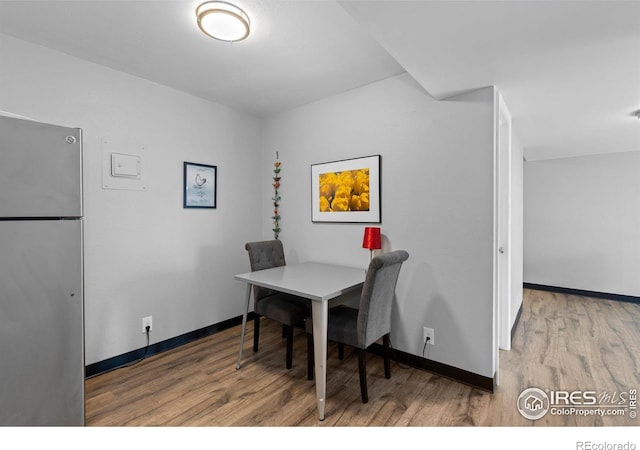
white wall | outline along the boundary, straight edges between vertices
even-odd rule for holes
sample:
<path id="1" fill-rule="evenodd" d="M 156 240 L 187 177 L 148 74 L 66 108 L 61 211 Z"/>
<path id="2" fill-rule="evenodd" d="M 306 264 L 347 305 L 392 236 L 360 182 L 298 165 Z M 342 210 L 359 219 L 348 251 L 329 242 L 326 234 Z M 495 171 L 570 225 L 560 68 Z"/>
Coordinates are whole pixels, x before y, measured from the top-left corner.
<path id="1" fill-rule="evenodd" d="M 493 88 L 484 89 L 439 102 L 432 100 L 409 75 L 401 75 L 310 104 L 265 120 L 263 135 L 264 161 L 273 161 L 278 150 L 282 164 L 281 235 L 289 262 L 315 260 L 365 267 L 369 260 L 369 252 L 361 247 L 364 224 L 324 224 L 311 222 L 310 197 L 310 164 L 378 154 L 382 155 L 382 232 L 385 237 L 385 250 L 406 249 L 411 255 L 401 272 L 393 314 L 392 346 L 420 357 L 423 351 L 423 326 L 434 327 L 436 345 L 428 348 L 430 359 L 492 378 L 493 232 Z M 272 192 L 263 193 L 263 234 L 270 237 L 269 203 Z M 272 178 L 271 168 L 264 164 L 263 186 Z"/>
<path id="2" fill-rule="evenodd" d="M 146 341 L 141 331 L 141 317 L 153 315 L 152 344 L 241 314 L 245 288 L 233 279 L 233 274 L 248 270 L 248 260 L 242 244 L 261 235 L 261 196 L 260 123 L 256 119 L 168 88 L 0 34 L 0 109 L 46 122 L 83 129 L 84 140 L 86 364 L 91 364 L 144 346 Z M 143 171 L 148 187 L 147 192 L 102 190 L 102 140 L 105 136 L 118 145 L 140 144 L 146 147 Z M 182 206 L 182 161 L 218 165 L 218 208 L 214 210 L 185 210 Z"/>
<path id="3" fill-rule="evenodd" d="M 640 277 L 638 271 L 640 264 L 640 152 L 631 152 L 529 162 L 525 162 L 525 218 L 524 239 L 525 245 L 524 282 L 560 287 L 640 297 Z"/>
<path id="4" fill-rule="evenodd" d="M 363 224 L 311 224 L 310 197 L 310 164 L 381 153 L 384 250 L 404 248 L 412 254 L 401 275 L 394 312 L 393 347 L 422 356 L 422 326 L 436 328 L 436 345 L 428 349 L 428 358 L 492 378 L 493 130 L 493 88 L 484 89 L 439 102 L 433 100 L 407 75 L 391 78 L 260 121 L 222 106 L 207 102 L 165 87 L 12 38 L 0 35 L 0 109 L 47 122 L 84 129 L 86 363 L 90 364 L 144 346 L 140 318 L 151 314 L 154 319 L 153 343 L 239 315 L 245 287 L 233 280 L 233 274 L 249 269 L 243 243 L 251 239 L 271 238 L 271 165 L 278 150 L 282 164 L 282 237 L 290 262 L 312 259 L 365 267 L 370 255 L 361 246 Z M 102 140 L 145 145 L 144 169 L 148 191 L 102 190 Z M 218 166 L 218 210 L 183 210 L 182 206 L 182 161 L 194 161 Z"/>

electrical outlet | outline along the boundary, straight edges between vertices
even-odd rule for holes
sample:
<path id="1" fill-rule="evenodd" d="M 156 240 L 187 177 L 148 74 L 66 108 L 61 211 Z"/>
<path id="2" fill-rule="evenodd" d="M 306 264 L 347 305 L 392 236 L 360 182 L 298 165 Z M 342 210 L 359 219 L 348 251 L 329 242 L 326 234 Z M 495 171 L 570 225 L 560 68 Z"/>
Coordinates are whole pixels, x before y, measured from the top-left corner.
<path id="1" fill-rule="evenodd" d="M 435 332 L 433 328 L 423 327 L 423 342 L 427 342 L 431 345 L 435 345 Z M 427 338 L 429 338 L 428 342 Z"/>
<path id="2" fill-rule="evenodd" d="M 149 327 L 149 331 L 151 332 L 153 328 L 152 321 L 152 316 L 150 316 L 142 318 L 142 332 L 143 334 L 146 333 L 146 329 L 147 325 Z"/>

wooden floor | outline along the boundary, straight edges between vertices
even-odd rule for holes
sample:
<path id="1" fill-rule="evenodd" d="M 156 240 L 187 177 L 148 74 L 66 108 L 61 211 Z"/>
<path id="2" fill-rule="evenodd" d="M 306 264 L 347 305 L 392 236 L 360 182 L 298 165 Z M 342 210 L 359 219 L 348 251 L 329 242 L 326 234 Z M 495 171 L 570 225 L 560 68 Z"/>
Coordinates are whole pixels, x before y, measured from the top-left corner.
<path id="1" fill-rule="evenodd" d="M 338 360 L 336 348 L 331 345 L 327 371 L 326 420 L 318 421 L 314 383 L 306 377 L 306 338 L 300 331 L 294 338 L 294 366 L 290 371 L 284 368 L 285 343 L 279 325 L 263 319 L 260 351 L 255 354 L 251 351 L 252 333 L 245 342 L 245 359 L 241 370 L 235 369 L 239 341 L 240 325 L 230 329 L 147 359 L 136 365 L 94 377 L 86 381 L 86 426 L 394 426 L 398 427 L 447 426 L 638 426 L 640 421 L 627 415 L 608 417 L 548 414 L 535 422 L 523 418 L 516 409 L 517 397 L 527 387 L 538 387 L 544 390 L 587 390 L 619 394 L 640 387 L 640 305 L 537 291 L 525 290 L 523 311 L 510 351 L 500 351 L 500 385 L 495 393 L 489 393 L 423 370 L 413 369 L 392 361 L 392 379 L 384 379 L 382 359 L 374 354 L 368 356 L 369 404 L 361 404 L 357 366 L 357 354 L 345 348 L 345 360 Z"/>

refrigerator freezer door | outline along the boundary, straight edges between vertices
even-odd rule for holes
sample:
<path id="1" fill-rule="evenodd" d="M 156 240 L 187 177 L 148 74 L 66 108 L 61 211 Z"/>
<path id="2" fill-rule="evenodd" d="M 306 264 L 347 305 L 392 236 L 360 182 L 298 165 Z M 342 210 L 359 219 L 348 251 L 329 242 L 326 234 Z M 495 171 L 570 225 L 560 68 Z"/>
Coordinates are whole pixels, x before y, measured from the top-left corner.
<path id="1" fill-rule="evenodd" d="M 26 221 L 0 221 L 0 425 L 22 426 L 60 425 L 79 426 L 84 425 L 84 350 L 82 246 L 82 220 L 30 220 Z"/>
<path id="2" fill-rule="evenodd" d="M 0 217 L 9 218 L 53 217 L 82 217 L 82 181 L 81 130 L 8 117 L 0 116 Z"/>

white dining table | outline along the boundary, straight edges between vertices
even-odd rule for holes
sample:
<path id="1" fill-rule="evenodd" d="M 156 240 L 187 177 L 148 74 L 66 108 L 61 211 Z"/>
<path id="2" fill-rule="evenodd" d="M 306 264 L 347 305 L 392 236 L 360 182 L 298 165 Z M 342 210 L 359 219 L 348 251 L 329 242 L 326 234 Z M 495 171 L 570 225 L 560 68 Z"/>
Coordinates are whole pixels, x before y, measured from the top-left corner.
<path id="1" fill-rule="evenodd" d="M 236 369 L 240 369 L 246 329 L 247 317 L 249 311 L 252 286 L 260 286 L 306 298 L 311 299 L 314 346 L 315 374 L 317 405 L 320 420 L 324 420 L 325 414 L 327 343 L 328 305 L 329 300 L 361 287 L 364 283 L 365 269 L 332 264 L 312 262 L 305 262 L 235 275 L 234 279 L 247 282 L 246 299 L 246 307 L 243 312 L 242 328 L 239 354 Z"/>

